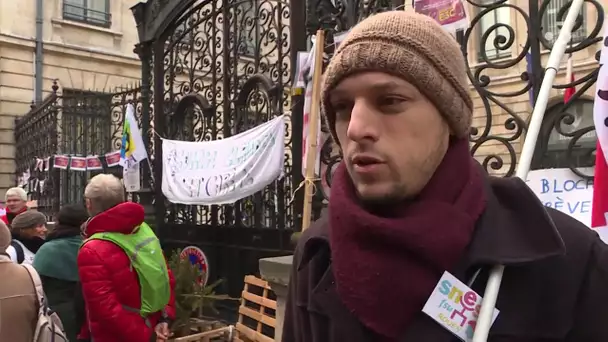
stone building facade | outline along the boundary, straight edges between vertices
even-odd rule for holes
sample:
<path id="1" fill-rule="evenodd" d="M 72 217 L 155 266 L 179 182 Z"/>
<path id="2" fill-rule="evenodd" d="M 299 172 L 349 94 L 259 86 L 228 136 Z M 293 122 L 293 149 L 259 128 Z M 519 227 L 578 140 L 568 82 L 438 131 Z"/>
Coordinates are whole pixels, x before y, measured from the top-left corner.
<path id="1" fill-rule="evenodd" d="M 73 91 L 110 92 L 119 87 L 139 82 L 141 75 L 139 58 L 133 52 L 134 46 L 138 41 L 137 31 L 130 9 L 139 0 L 71 0 L 49 1 L 22 1 L 0 0 L 0 201 L 4 200 L 4 192 L 16 183 L 14 133 L 15 119 L 29 111 L 33 100 L 43 98 L 52 91 L 52 84 L 55 79 L 59 86 L 59 93 Z M 43 47 L 37 51 L 37 42 Z"/>

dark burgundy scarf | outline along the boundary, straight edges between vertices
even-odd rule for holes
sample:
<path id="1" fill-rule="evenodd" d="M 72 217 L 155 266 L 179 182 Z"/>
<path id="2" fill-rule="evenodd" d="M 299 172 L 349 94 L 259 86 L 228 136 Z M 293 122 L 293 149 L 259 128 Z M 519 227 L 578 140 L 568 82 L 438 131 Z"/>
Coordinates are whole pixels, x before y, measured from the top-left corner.
<path id="1" fill-rule="evenodd" d="M 392 214 L 380 216 L 365 209 L 357 199 L 354 187 L 343 162 L 336 170 L 331 189 L 331 199 L 329 205 L 331 254 L 338 295 L 347 308 L 366 326 L 387 340 L 394 340 L 404 333 L 413 317 L 421 311 L 425 303 L 444 271 L 449 271 L 462 256 L 471 238 L 475 223 L 485 208 L 482 171 L 477 163 L 471 158 L 467 140 L 452 141 L 442 162 L 429 182 L 416 199 L 381 210 Z"/>

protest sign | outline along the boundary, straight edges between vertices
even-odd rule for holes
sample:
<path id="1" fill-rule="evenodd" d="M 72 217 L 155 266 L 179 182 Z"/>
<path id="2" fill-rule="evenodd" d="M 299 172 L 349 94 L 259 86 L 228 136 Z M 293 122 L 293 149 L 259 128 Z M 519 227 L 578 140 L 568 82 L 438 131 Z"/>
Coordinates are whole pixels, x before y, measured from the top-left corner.
<path id="1" fill-rule="evenodd" d="M 209 205 L 230 204 L 259 191 L 282 175 L 284 163 L 284 149 L 285 119 L 283 115 L 266 123 L 247 131 L 225 139 L 205 142 L 188 142 L 163 139 L 162 144 L 163 157 L 162 192 L 170 202 L 193 205 Z"/>
<path id="2" fill-rule="evenodd" d="M 566 213 L 579 221 L 590 227 L 591 223 L 591 207 L 593 195 L 593 180 L 580 177 L 573 173 L 570 169 L 563 168 L 561 169 L 554 169 L 534 170 L 529 172 L 527 184 L 538 197 L 544 205 Z M 593 174 L 593 168 L 580 169 L 583 174 Z"/>
<path id="3" fill-rule="evenodd" d="M 185 260 L 189 260 L 191 264 L 197 267 L 200 273 L 199 281 L 204 287 L 207 283 L 209 278 L 209 263 L 206 254 L 199 248 L 195 246 L 187 246 L 182 250 L 180 254 L 180 258 Z"/>
<path id="4" fill-rule="evenodd" d="M 447 32 L 455 32 L 459 30 L 463 30 L 469 27 L 469 21 L 464 0 L 414 0 L 414 10 L 418 13 L 431 17 L 443 27 Z"/>

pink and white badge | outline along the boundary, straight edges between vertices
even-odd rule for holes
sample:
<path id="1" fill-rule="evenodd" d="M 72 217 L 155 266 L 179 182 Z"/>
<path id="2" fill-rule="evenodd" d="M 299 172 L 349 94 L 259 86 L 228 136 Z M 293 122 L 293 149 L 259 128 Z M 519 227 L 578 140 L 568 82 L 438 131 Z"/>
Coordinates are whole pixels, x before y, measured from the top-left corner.
<path id="1" fill-rule="evenodd" d="M 422 311 L 446 329 L 464 341 L 472 341 L 473 336 L 482 302 L 482 297 L 466 285 L 451 274 L 446 271 L 437 284 L 435 289 L 427 301 Z M 492 324 L 496 319 L 500 310 L 494 309 Z"/>

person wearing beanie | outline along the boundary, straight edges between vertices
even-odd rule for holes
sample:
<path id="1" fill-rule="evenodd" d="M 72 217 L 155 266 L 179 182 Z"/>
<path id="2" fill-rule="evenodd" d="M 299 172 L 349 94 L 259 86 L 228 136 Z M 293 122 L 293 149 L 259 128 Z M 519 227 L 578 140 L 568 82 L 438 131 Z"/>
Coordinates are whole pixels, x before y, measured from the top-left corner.
<path id="1" fill-rule="evenodd" d="M 2 220 L 5 224 L 10 225 L 15 217 L 19 214 L 27 210 L 28 210 L 27 203 L 27 193 L 23 188 L 19 187 L 14 187 L 7 190 L 5 197 L 5 202 L 6 206 L 4 215 L 0 216 L 0 220 Z"/>
<path id="2" fill-rule="evenodd" d="M 7 254 L 3 252 L 0 256 L 0 295 L 0 341 L 21 342 L 30 342 L 34 340 L 34 330 L 38 315 L 38 304 L 34 285 L 26 268 L 13 262 Z M 10 245 L 12 239 L 10 231 L 4 222 L 0 221 L 0 251 L 6 250 Z"/>
<path id="3" fill-rule="evenodd" d="M 87 221 L 89 217 L 83 204 L 75 204 L 62 207 L 59 212 L 53 229 L 48 234 L 45 242 L 35 255 L 33 265 L 40 275 L 49 306 L 58 314 L 62 321 L 66 335 L 70 341 L 76 341 L 78 333 L 85 319 L 85 314 L 76 308 L 84 305 L 83 299 L 74 295 L 80 291 L 80 287 L 77 263 L 77 257 L 79 249 L 83 241 L 80 230 L 80 226 Z"/>
<path id="4" fill-rule="evenodd" d="M 493 265 L 505 265 L 505 271 L 496 306 L 499 313 L 491 328 L 488 341 L 608 341 L 608 326 L 603 322 L 608 313 L 608 248 L 593 231 L 569 216 L 544 206 L 521 179 L 489 177 L 471 154 L 468 141 L 473 111 L 464 58 L 456 40 L 431 18 L 411 11 L 390 11 L 371 16 L 357 24 L 337 48 L 325 71 L 322 88 L 322 106 L 324 119 L 344 158 L 335 170 L 327 213 L 302 233 L 294 254 L 282 338 L 282 342 L 335 342 L 398 341 L 429 342 L 471 340 L 481 300 Z M 467 286 L 478 294 L 467 294 Z M 458 285 L 453 277 L 468 285 Z"/>
<path id="5" fill-rule="evenodd" d="M 36 253 L 45 242 L 47 231 L 46 224 L 47 220 L 45 215 L 35 210 L 27 210 L 16 216 L 13 220 L 11 226 L 12 236 L 13 240 L 7 251 L 12 260 L 18 263 L 32 264 Z"/>

